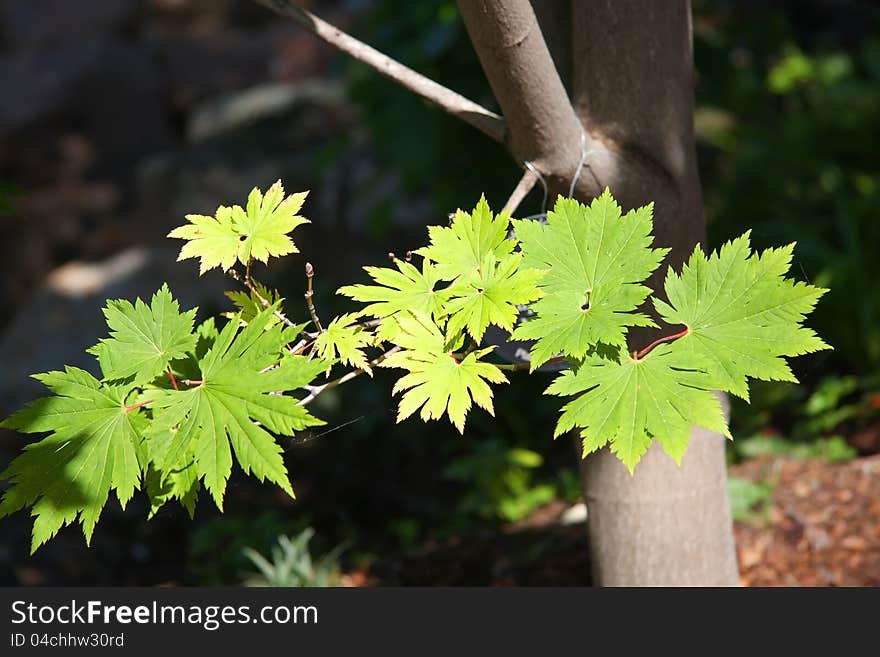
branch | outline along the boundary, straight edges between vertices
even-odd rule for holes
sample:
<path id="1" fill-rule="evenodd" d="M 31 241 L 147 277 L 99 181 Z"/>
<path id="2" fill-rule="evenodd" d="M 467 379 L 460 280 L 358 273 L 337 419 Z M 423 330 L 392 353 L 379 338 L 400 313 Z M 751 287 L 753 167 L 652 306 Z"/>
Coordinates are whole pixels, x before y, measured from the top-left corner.
<path id="1" fill-rule="evenodd" d="M 533 188 L 538 180 L 537 174 L 531 169 L 527 168 L 524 172 L 522 177 L 505 204 L 502 210 L 513 214 L 519 206 L 522 201 Z"/>
<path id="2" fill-rule="evenodd" d="M 313 299 L 314 294 L 313 287 L 314 268 L 312 264 L 307 262 L 305 266 L 305 271 L 308 283 L 307 284 L 307 290 L 304 294 L 311 320 L 313 324 L 319 333 L 323 333 L 324 331 L 316 310 Z"/>
<path id="3" fill-rule="evenodd" d="M 581 160 L 583 130 L 557 71 L 529 0 L 458 0 L 459 10 L 488 80 L 500 105 L 508 127 L 508 142 L 514 157 L 521 162 L 530 160 L 548 180 L 552 193 L 567 193 Z"/>
<path id="4" fill-rule="evenodd" d="M 367 371 L 363 369 L 357 369 L 351 371 L 344 375 L 319 386 L 311 386 L 306 389 L 310 392 L 307 396 L 298 402 L 298 406 L 306 406 L 321 394 L 327 390 L 334 388 L 355 378 Z M 401 350 L 400 346 L 395 346 L 386 352 L 375 358 L 369 364 L 371 368 L 378 365 L 391 355 Z"/>
<path id="5" fill-rule="evenodd" d="M 254 284 L 253 280 L 250 276 L 250 267 L 249 264 L 244 279 L 235 269 L 231 268 L 226 272 L 229 276 L 238 282 L 242 283 L 257 299 L 265 310 L 270 308 L 272 304 L 262 295 Z M 293 328 L 298 326 L 277 309 L 272 312 L 277 319 L 287 326 Z"/>
<path id="6" fill-rule="evenodd" d="M 432 102 L 445 111 L 473 126 L 494 140 L 504 142 L 506 132 L 504 118 L 472 101 L 405 66 L 319 18 L 290 0 L 254 0 L 259 4 L 283 16 L 291 19 L 326 42 L 422 97 Z"/>

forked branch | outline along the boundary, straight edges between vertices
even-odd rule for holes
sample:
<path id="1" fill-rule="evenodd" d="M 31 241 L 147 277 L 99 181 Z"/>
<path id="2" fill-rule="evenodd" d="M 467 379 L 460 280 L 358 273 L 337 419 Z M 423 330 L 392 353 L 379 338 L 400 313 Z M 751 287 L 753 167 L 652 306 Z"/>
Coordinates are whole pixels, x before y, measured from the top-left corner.
<path id="1" fill-rule="evenodd" d="M 305 406 L 309 404 L 322 393 L 328 390 L 339 386 L 365 373 L 367 370 L 363 368 L 359 368 L 349 372 L 338 378 L 318 386 L 309 386 L 305 388 L 309 394 L 304 398 L 298 402 L 298 406 Z M 398 345 L 381 354 L 369 362 L 371 368 L 377 366 L 390 356 L 401 349 Z"/>
<path id="2" fill-rule="evenodd" d="M 577 173 L 583 150 L 581 144 L 584 132 L 557 71 L 529 0 L 459 0 L 458 4 L 462 18 L 490 85 L 505 117 L 509 135 L 508 144 L 515 159 L 520 162 L 529 161 L 546 177 L 551 194 L 566 193 Z M 587 149 L 592 146 L 587 135 Z"/>

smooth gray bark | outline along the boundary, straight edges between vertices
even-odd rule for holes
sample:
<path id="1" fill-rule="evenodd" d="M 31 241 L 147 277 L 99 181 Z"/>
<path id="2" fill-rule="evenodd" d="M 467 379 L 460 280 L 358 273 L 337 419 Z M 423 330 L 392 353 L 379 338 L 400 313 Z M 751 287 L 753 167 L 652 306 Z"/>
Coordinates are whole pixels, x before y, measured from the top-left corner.
<path id="1" fill-rule="evenodd" d="M 667 263 L 678 265 L 704 237 L 705 227 L 693 132 L 693 67 L 690 5 L 686 0 L 595 0 L 573 3 L 573 99 L 579 118 L 590 128 L 591 137 L 619 156 L 601 169 L 600 178 L 627 209 L 654 200 L 655 234 L 659 245 L 672 247 Z M 596 583 L 603 585 L 737 585 L 738 575 L 728 497 L 724 437 L 696 427 L 692 432 L 690 446 L 680 468 L 655 444 L 641 460 L 633 477 L 607 449 L 586 459 L 582 465 Z M 650 338 L 643 332 L 633 332 L 634 347 L 643 346 Z M 652 288 L 662 290 L 663 269 L 652 278 Z"/>
<path id="2" fill-rule="evenodd" d="M 723 436 L 695 427 L 691 435 L 691 442 L 680 468 L 655 443 L 641 460 L 633 477 L 618 459 L 607 450 L 591 455 L 581 463 L 590 537 L 594 582 L 602 586 L 735 586 L 739 581 L 729 508 Z"/>
<path id="3" fill-rule="evenodd" d="M 686 0 L 586 0 L 570 3 L 572 101 L 567 98 L 546 46 L 541 46 L 535 14 L 527 0 L 461 0 L 459 4 L 472 41 L 507 121 L 513 157 L 532 159 L 550 181 L 552 191 L 565 193 L 575 171 L 580 149 L 572 143 L 581 124 L 587 132 L 587 167 L 576 183 L 575 196 L 586 201 L 608 185 L 625 210 L 654 201 L 656 243 L 672 249 L 667 263 L 678 265 L 704 237 L 705 226 L 693 135 L 693 71 L 690 6 Z M 738 577 L 727 489 L 723 437 L 697 428 L 692 433 L 690 448 L 680 468 L 655 444 L 641 460 L 633 477 L 607 449 L 588 457 L 582 464 L 584 491 L 588 507 L 594 578 L 599 585 L 737 585 Z M 643 331 L 632 333 L 632 348 L 642 347 L 656 337 Z M 542 16 L 557 32 L 561 21 L 558 11 Z M 663 269 L 650 281 L 654 290 L 662 290 Z M 576 128 L 566 107 L 570 104 L 576 113 Z"/>
<path id="4" fill-rule="evenodd" d="M 521 163 L 529 160 L 547 180 L 551 193 L 566 192 L 581 160 L 584 131 L 565 90 L 544 39 L 535 14 L 528 0 L 460 0 L 459 6 L 465 25 L 491 87 L 505 117 L 508 133 L 506 142 L 514 158 Z"/>

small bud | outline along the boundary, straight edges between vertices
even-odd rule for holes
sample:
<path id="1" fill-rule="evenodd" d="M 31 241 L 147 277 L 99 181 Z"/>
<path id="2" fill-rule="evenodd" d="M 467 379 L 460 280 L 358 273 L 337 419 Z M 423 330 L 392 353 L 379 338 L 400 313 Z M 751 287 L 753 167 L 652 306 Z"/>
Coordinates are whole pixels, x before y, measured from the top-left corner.
<path id="1" fill-rule="evenodd" d="M 314 269 L 313 265 L 309 262 L 308 261 L 305 265 L 305 270 L 306 276 L 310 278 L 314 276 Z"/>

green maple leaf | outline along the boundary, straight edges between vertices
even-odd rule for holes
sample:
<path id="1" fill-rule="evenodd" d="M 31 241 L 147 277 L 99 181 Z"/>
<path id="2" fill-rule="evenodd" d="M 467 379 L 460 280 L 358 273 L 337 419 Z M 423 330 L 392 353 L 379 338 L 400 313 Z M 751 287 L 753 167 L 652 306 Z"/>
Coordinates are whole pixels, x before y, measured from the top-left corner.
<path id="1" fill-rule="evenodd" d="M 328 363 L 327 372 L 329 372 L 329 364 L 336 359 L 355 368 L 362 369 L 372 376 L 372 372 L 366 357 L 362 349 L 371 344 L 371 336 L 356 324 L 359 315 L 349 314 L 344 314 L 332 320 L 328 326 L 316 337 L 314 345 L 316 354 Z"/>
<path id="2" fill-rule="evenodd" d="M 429 226 L 430 245 L 415 252 L 434 262 L 439 277 L 443 280 L 453 280 L 461 276 L 469 276 L 477 272 L 487 255 L 491 253 L 498 262 L 512 252 L 516 242 L 507 238 L 510 220 L 509 215 L 506 211 L 493 216 L 485 197 L 481 197 L 473 212 L 469 214 L 458 209 L 449 227 Z"/>
<path id="3" fill-rule="evenodd" d="M 492 347 L 473 351 L 462 358 L 453 354 L 457 344 L 450 344 L 439 328 L 429 317 L 410 314 L 400 314 L 395 317 L 399 330 L 394 340 L 401 350 L 387 357 L 380 366 L 402 368 L 410 372 L 398 380 L 393 389 L 394 394 L 403 393 L 399 406 L 397 422 L 401 421 L 421 409 L 420 415 L 423 420 L 439 419 L 445 413 L 456 428 L 463 433 L 466 416 L 473 402 L 493 415 L 492 392 L 487 382 L 500 383 L 508 381 L 505 376 L 495 365 L 480 361 L 481 357 L 492 351 Z"/>
<path id="4" fill-rule="evenodd" d="M 240 235 L 235 228 L 232 216 L 233 208 L 226 206 L 219 206 L 214 216 L 191 214 L 185 216 L 190 223 L 176 228 L 168 233 L 167 237 L 187 240 L 177 257 L 178 261 L 196 257 L 200 259 L 199 275 L 218 266 L 224 271 L 233 267 L 238 258 L 239 252 Z"/>
<path id="5" fill-rule="evenodd" d="M 297 214 L 303 205 L 308 192 L 295 193 L 285 198 L 284 187 L 279 179 L 264 195 L 258 188 L 254 188 L 249 195 L 246 212 L 236 205 L 233 209 L 233 221 L 238 232 L 243 238 L 240 245 L 239 260 L 246 264 L 251 258 L 264 262 L 271 256 L 278 257 L 299 251 L 288 234 L 298 226 L 310 222 Z"/>
<path id="6" fill-rule="evenodd" d="M 198 470 L 196 466 L 194 450 L 190 449 L 184 455 L 180 463 L 169 471 L 165 473 L 159 471 L 151 463 L 144 477 L 145 488 L 150 501 L 150 508 L 148 519 L 151 519 L 164 504 L 171 500 L 177 500 L 186 510 L 190 518 L 194 517 L 196 504 L 201 486 Z M 156 443 L 157 450 L 166 447 L 175 434 L 171 431 L 166 431 L 164 439 L 159 435 L 151 435 L 151 440 Z"/>
<path id="7" fill-rule="evenodd" d="M 288 234 L 298 226 L 309 221 L 297 214 L 304 202 L 307 192 L 297 193 L 285 198 L 283 187 L 279 179 L 264 195 L 258 188 L 254 188 L 249 195 L 246 210 L 240 206 L 220 206 L 214 216 L 196 215 L 186 215 L 188 223 L 171 231 L 167 236 L 186 240 L 177 259 L 200 258 L 200 275 L 216 266 L 228 271 L 237 261 L 247 266 L 252 260 L 267 262 L 270 256 L 281 256 L 299 251 Z"/>
<path id="8" fill-rule="evenodd" d="M 610 443 L 610 448 L 632 473 L 636 465 L 655 437 L 665 450 L 679 464 L 686 450 L 692 423 L 731 437 L 719 401 L 711 391 L 712 379 L 706 372 L 707 362 L 693 352 L 674 343 L 661 345 L 639 360 L 625 354 L 620 361 L 593 356 L 587 357 L 576 371 L 568 370 L 557 377 L 547 390 L 547 394 L 577 397 L 565 405 L 555 431 L 555 437 L 575 427 L 581 428 L 585 456 Z"/>
<path id="9" fill-rule="evenodd" d="M 524 266 L 547 271 L 539 286 L 545 295 L 530 307 L 537 316 L 518 327 L 511 336 L 516 339 L 537 340 L 531 351 L 532 371 L 559 353 L 580 360 L 596 342 L 625 347 L 626 329 L 632 326 L 656 326 L 645 314 L 632 312 L 643 303 L 650 291 L 643 283 L 658 266 L 669 249 L 652 249 L 652 205 L 623 214 L 607 188 L 589 207 L 571 199 L 559 198 L 545 225 L 530 220 L 513 220 L 514 228 L 524 255 Z"/>
<path id="10" fill-rule="evenodd" d="M 443 302 L 446 296 L 445 292 L 436 290 L 437 283 L 441 280 L 437 271 L 428 260 L 423 260 L 421 271 L 410 263 L 400 259 L 395 259 L 396 269 L 377 267 L 364 267 L 365 270 L 378 285 L 365 285 L 361 284 L 345 286 L 339 289 L 338 293 L 368 305 L 360 312 L 381 319 L 402 311 L 412 311 L 417 313 L 439 317 L 442 313 Z"/>
<path id="11" fill-rule="evenodd" d="M 237 290 L 224 292 L 225 296 L 236 306 L 241 321 L 246 324 L 250 321 L 265 308 L 264 301 L 270 305 L 280 304 L 283 300 L 277 291 L 271 290 L 257 281 L 251 280 L 254 290 Z M 226 318 L 230 318 L 236 313 L 225 313 Z M 279 320 L 276 316 L 273 324 Z"/>
<path id="12" fill-rule="evenodd" d="M 133 304 L 126 300 L 108 301 L 104 311 L 111 337 L 103 339 L 88 351 L 98 358 L 105 381 L 124 379 L 131 376 L 134 384 L 150 381 L 167 369 L 171 360 L 184 357 L 195 345 L 197 337 L 192 331 L 196 308 L 181 314 L 178 306 L 165 283 L 153 296 L 149 306 L 139 298 Z"/>
<path id="13" fill-rule="evenodd" d="M 230 321 L 216 338 L 213 345 L 198 362 L 202 383 L 188 390 L 153 389 L 146 392 L 153 398 L 154 422 L 147 433 L 150 443 L 157 434 L 164 441 L 169 431 L 173 434 L 162 454 L 151 449 L 151 458 L 163 472 L 172 470 L 187 462 L 187 453 L 191 450 L 196 471 L 220 509 L 231 469 L 233 450 L 241 469 L 262 481 L 268 479 L 293 495 L 279 445 L 269 431 L 284 435 L 324 423 L 311 415 L 291 396 L 276 393 L 296 390 L 314 379 L 327 366 L 323 360 L 287 355 L 279 360 L 282 347 L 290 340 L 295 329 L 282 329 L 280 325 L 270 326 L 275 307 L 261 312 L 241 331 L 238 320 Z"/>
<path id="14" fill-rule="evenodd" d="M 706 258 L 698 245 L 679 276 L 671 268 L 666 276 L 665 288 L 669 303 L 654 299 L 655 308 L 667 323 L 687 325 L 688 334 L 676 342 L 710 361 L 716 388 L 748 399 L 747 377 L 769 380 L 797 381 L 784 358 L 831 348 L 813 332 L 800 324 L 827 290 L 785 278 L 790 266 L 794 244 L 752 254 L 747 233 Z"/>
<path id="15" fill-rule="evenodd" d="M 68 366 L 63 372 L 55 371 L 34 376 L 56 394 L 39 399 L 4 421 L 0 426 L 28 433 L 51 432 L 48 436 L 27 446 L 0 476 L 11 483 L 0 504 L 1 517 L 33 504 L 32 514 L 35 518 L 32 537 L 32 552 L 56 534 L 60 528 L 79 520 L 88 543 L 112 489 L 123 508 L 140 485 L 141 463 L 144 458 L 141 435 L 147 421 L 141 410 L 125 407 L 131 386 L 115 386 L 102 383 L 83 370 Z"/>
<path id="16" fill-rule="evenodd" d="M 450 315 L 446 331 L 453 333 L 464 329 L 479 343 L 487 327 L 493 324 L 511 332 L 518 315 L 517 305 L 533 302 L 542 295 L 536 285 L 543 275 L 541 271 L 534 269 L 520 269 L 522 255 L 517 253 L 506 255 L 499 262 L 491 250 L 484 258 L 478 270 L 472 274 L 461 276 L 447 289 L 449 300 L 443 310 Z"/>

